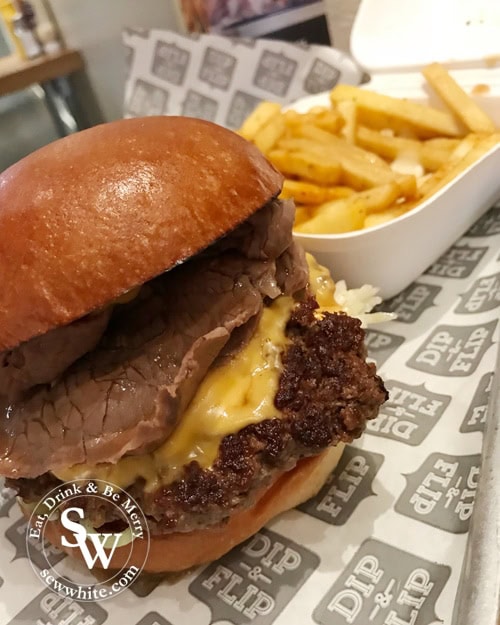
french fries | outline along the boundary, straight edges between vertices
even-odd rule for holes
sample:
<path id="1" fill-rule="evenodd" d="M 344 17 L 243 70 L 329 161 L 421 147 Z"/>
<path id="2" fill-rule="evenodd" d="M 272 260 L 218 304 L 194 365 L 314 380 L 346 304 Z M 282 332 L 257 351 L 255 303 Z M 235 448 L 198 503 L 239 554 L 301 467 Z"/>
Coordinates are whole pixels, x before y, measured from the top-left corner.
<path id="1" fill-rule="evenodd" d="M 307 182 L 296 180 L 292 180 L 286 179 L 283 184 L 282 195 L 283 198 L 294 198 L 297 203 L 310 206 L 320 204 L 330 200 L 348 197 L 355 192 L 348 187 L 339 186 L 335 187 L 324 187 Z"/>
<path id="2" fill-rule="evenodd" d="M 405 156 L 409 159 L 420 163 L 425 170 L 434 171 L 444 164 L 450 158 L 451 154 L 458 144 L 460 140 L 444 138 L 431 139 L 422 141 L 384 134 L 377 130 L 370 129 L 364 125 L 357 128 L 356 139 L 358 145 L 379 155 L 389 160 L 394 160 L 401 156 Z"/>
<path id="3" fill-rule="evenodd" d="M 431 86 L 450 109 L 467 127 L 472 133 L 495 133 L 495 126 L 493 122 L 486 114 L 465 92 L 453 79 L 448 73 L 443 66 L 437 63 L 432 63 L 423 69 L 422 73 Z"/>
<path id="4" fill-rule="evenodd" d="M 372 92 L 361 88 L 347 85 L 338 85 L 331 91 L 330 98 L 334 104 L 342 100 L 353 100 L 357 106 L 360 121 L 365 113 L 369 119 L 370 114 L 379 114 L 407 124 L 419 134 L 426 136 L 461 136 L 462 128 L 453 115 L 431 107 L 406 100 Z"/>
<path id="5" fill-rule="evenodd" d="M 461 88 L 441 65 L 433 63 L 421 71 L 449 110 L 444 110 L 372 92 L 358 87 L 338 85 L 330 92 L 331 107 L 315 107 L 303 114 L 293 110 L 283 111 L 280 105 L 270 102 L 260 103 L 238 132 L 254 143 L 285 176 L 282 198 L 294 197 L 297 208 L 294 228 L 297 232 L 315 234 L 342 233 L 381 225 L 417 207 L 500 142 L 500 133 L 493 122 Z"/>
<path id="6" fill-rule="evenodd" d="M 404 205 L 389 208 L 384 211 L 367 215 L 364 222 L 364 228 L 369 228 L 381 225 L 390 221 L 404 214 L 407 210 Z"/>
<path id="7" fill-rule="evenodd" d="M 357 198 L 353 200 L 346 198 L 322 204 L 318 206 L 312 218 L 295 227 L 297 232 L 313 234 L 342 233 L 360 229 L 363 227 L 366 216 L 366 205 L 363 199 Z"/>
<path id="8" fill-rule="evenodd" d="M 356 104 L 349 100 L 344 100 L 337 103 L 337 108 L 342 116 L 343 122 L 340 132 L 341 136 L 350 144 L 356 144 L 357 116 L 357 111 Z"/>
<path id="9" fill-rule="evenodd" d="M 281 114 L 281 106 L 277 103 L 264 101 L 259 103 L 252 113 L 245 121 L 239 130 L 239 134 L 250 141 L 253 141 L 258 132 L 274 119 L 278 119 Z"/>
<path id="10" fill-rule="evenodd" d="M 296 152 L 277 149 L 269 152 L 268 155 L 269 160 L 281 171 L 286 175 L 294 175 L 305 180 L 326 185 L 334 185 L 339 181 L 341 173 L 340 163 L 336 161 L 325 162 L 321 157 L 313 153 Z"/>
<path id="11" fill-rule="evenodd" d="M 282 115 L 280 105 L 272 102 L 261 102 L 247 119 L 239 130 L 239 134 L 245 138 L 251 141 L 265 154 L 274 146 L 285 130 L 285 122 Z"/>
<path id="12" fill-rule="evenodd" d="M 288 111 L 284 114 L 287 125 L 292 128 L 296 125 L 311 124 L 317 127 L 336 133 L 340 130 L 344 124 L 344 120 L 341 114 L 335 110 L 322 107 L 317 107 L 304 114 L 300 114 L 292 110 Z"/>
<path id="13" fill-rule="evenodd" d="M 492 133 L 494 134 L 483 136 L 474 136 L 475 141 L 471 141 L 467 146 L 467 150 L 462 156 L 452 159 L 430 177 L 422 186 L 421 191 L 424 200 L 432 195 L 459 175 L 472 164 L 478 160 L 492 148 L 500 142 L 500 133 Z"/>

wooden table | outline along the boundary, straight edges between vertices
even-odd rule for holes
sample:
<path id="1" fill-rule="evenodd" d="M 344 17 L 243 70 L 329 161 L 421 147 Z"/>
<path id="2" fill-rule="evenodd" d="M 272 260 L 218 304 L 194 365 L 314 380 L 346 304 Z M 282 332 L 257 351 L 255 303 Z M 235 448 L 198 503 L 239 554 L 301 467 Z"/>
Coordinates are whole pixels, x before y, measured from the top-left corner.
<path id="1" fill-rule="evenodd" d="M 63 136 L 80 129 L 84 126 L 79 119 L 77 103 L 71 84 L 68 80 L 69 75 L 84 68 L 84 62 L 82 56 L 77 50 L 63 50 L 54 54 L 49 54 L 33 59 L 25 60 L 15 56 L 0 57 L 0 97 L 29 87 L 38 84 L 42 87 L 45 93 L 45 101 L 59 134 Z"/>

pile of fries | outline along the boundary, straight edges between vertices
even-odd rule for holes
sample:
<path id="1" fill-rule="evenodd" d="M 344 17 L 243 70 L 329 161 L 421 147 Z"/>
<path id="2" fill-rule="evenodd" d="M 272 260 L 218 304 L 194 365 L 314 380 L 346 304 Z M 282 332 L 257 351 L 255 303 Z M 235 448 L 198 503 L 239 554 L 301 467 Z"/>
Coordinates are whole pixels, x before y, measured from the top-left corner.
<path id="1" fill-rule="evenodd" d="M 422 70 L 427 81 L 448 107 L 448 111 L 380 94 L 352 86 L 338 85 L 330 93 L 331 107 L 316 107 L 305 113 L 282 109 L 278 103 L 261 102 L 238 131 L 242 136 L 254 143 L 285 176 L 282 198 L 293 197 L 297 206 L 295 232 L 316 234 L 341 233 L 372 227 L 393 219 L 416 207 L 445 185 L 500 141 L 500 135 L 493 122 L 462 89 L 441 64 L 433 63 Z"/>

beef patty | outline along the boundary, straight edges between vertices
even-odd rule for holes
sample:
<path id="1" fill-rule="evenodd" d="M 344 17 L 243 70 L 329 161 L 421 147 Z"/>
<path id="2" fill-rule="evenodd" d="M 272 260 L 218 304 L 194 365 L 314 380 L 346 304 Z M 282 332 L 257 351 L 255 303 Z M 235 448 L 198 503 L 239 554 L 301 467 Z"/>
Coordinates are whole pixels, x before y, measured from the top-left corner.
<path id="1" fill-rule="evenodd" d="M 313 314 L 318 305 L 312 297 L 295 308 L 285 330 L 291 342 L 283 355 L 283 368 L 275 401 L 277 417 L 247 426 L 238 432 L 227 436 L 221 442 L 217 459 L 210 469 L 202 469 L 195 461 L 185 466 L 181 478 L 152 492 L 145 492 L 143 481 L 137 481 L 127 489 L 144 511 L 153 534 L 184 532 L 222 522 L 237 510 L 251 506 L 262 489 L 268 486 L 284 471 L 291 469 L 302 458 L 318 454 L 331 445 L 351 441 L 360 436 L 367 420 L 376 416 L 379 407 L 388 397 L 382 381 L 376 374 L 374 365 L 366 362 L 364 334 L 359 321 L 342 313 L 326 313 L 320 320 Z M 35 479 L 7 480 L 25 501 L 36 501 L 59 482 L 50 472 Z M 96 527 L 115 521 L 115 508 L 96 499 L 83 498 L 71 503 L 86 509 L 85 517 Z"/>

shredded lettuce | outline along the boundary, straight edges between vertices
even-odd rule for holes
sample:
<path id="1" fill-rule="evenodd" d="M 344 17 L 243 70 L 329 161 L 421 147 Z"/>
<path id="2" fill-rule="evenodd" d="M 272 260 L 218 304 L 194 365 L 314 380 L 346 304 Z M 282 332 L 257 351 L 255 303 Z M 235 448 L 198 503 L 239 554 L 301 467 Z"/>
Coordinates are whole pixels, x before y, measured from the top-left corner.
<path id="1" fill-rule="evenodd" d="M 344 280 L 341 280 L 335 283 L 335 288 L 334 297 L 336 302 L 342 310 L 351 316 L 361 320 L 363 327 L 374 324 L 388 321 L 396 318 L 396 314 L 387 312 L 371 312 L 373 308 L 383 301 L 378 295 L 378 289 L 370 285 L 364 285 L 360 288 L 348 289 Z"/>

